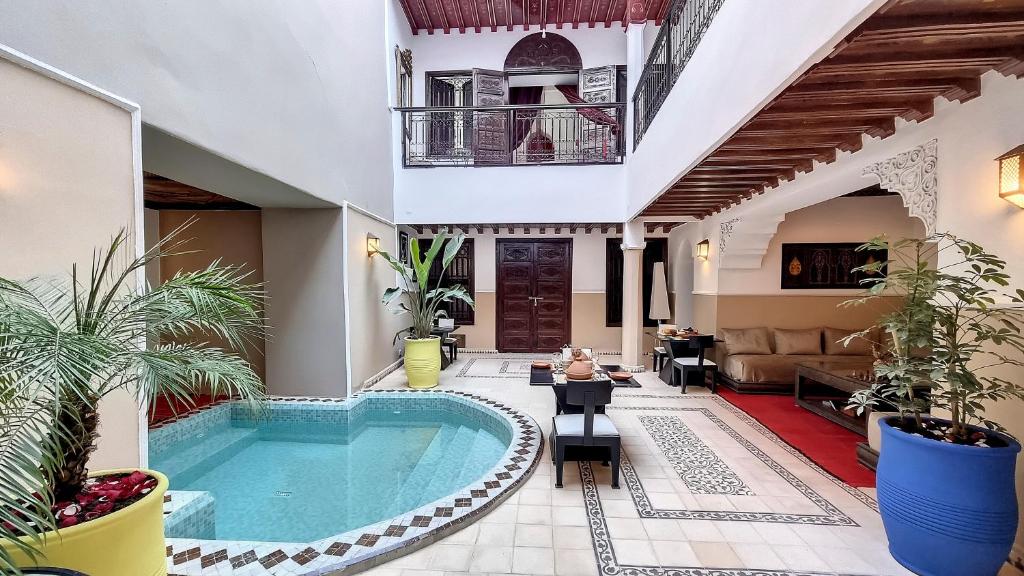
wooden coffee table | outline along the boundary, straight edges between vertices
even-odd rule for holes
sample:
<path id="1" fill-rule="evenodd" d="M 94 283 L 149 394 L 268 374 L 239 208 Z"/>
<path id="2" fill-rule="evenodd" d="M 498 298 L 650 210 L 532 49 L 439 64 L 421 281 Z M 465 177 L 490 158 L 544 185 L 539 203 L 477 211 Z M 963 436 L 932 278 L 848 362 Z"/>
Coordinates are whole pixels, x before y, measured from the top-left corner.
<path id="1" fill-rule="evenodd" d="M 867 418 L 870 410 L 866 408 L 861 415 L 850 414 L 843 410 L 847 405 L 850 397 L 856 392 L 871 387 L 870 382 L 858 377 L 871 369 L 870 365 L 845 362 L 812 361 L 798 364 L 795 382 L 795 401 L 797 405 L 863 436 L 867 436 Z"/>

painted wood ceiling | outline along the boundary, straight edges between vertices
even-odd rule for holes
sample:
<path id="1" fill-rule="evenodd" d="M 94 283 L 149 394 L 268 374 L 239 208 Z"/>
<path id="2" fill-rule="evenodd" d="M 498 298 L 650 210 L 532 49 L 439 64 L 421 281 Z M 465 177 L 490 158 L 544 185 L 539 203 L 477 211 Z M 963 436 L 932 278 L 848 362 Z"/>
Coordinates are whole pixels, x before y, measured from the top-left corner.
<path id="1" fill-rule="evenodd" d="M 707 217 L 813 169 L 813 161 L 835 162 L 837 150 L 854 152 L 861 148 L 863 135 L 884 138 L 895 133 L 895 118 L 920 122 L 932 117 L 935 97 L 963 102 L 981 95 L 980 75 L 993 69 L 1005 75 L 1024 76 L 1024 0 L 893 0 L 886 4 L 836 46 L 833 52 L 806 72 L 707 157 L 641 212 L 645 217 Z"/>
<path id="2" fill-rule="evenodd" d="M 516 26 L 530 31 L 534 26 L 538 29 L 587 26 L 592 28 L 598 25 L 609 27 L 614 23 L 623 24 L 652 20 L 660 24 L 671 0 L 399 0 L 414 34 L 425 30 L 429 35 L 439 31 L 447 34 L 452 32 L 513 30 Z"/>
<path id="3" fill-rule="evenodd" d="M 446 229 L 451 232 L 475 233 L 479 234 L 490 232 L 496 235 L 503 233 L 510 235 L 520 232 L 524 234 L 536 233 L 543 234 L 558 234 L 562 232 L 568 232 L 572 234 L 580 233 L 621 234 L 624 226 L 620 223 L 505 223 L 478 224 L 410 224 L 417 234 L 436 233 L 442 229 Z M 654 233 L 659 231 L 667 233 L 684 222 L 645 222 L 646 233 Z"/>
<path id="4" fill-rule="evenodd" d="M 255 206 L 148 172 L 144 172 L 144 204 L 146 208 L 161 210 L 254 210 L 259 208 Z"/>

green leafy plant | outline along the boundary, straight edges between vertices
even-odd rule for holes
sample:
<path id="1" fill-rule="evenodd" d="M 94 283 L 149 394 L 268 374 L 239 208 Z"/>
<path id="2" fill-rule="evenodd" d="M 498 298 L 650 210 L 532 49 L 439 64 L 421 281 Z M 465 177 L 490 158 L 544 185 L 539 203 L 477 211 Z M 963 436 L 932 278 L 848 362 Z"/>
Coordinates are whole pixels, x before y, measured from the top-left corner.
<path id="1" fill-rule="evenodd" d="M 932 408 L 949 410 L 951 426 L 945 436 L 953 442 L 970 443 L 970 424 L 981 424 L 993 430 L 1001 427 L 984 416 L 986 403 L 1011 398 L 1024 399 L 1024 387 L 991 373 L 1000 366 L 1024 366 L 1024 290 L 1003 291 L 1010 283 L 1005 262 L 978 245 L 943 232 L 920 239 L 904 239 L 892 243 L 880 236 L 857 248 L 863 251 L 888 251 L 888 257 L 855 269 L 871 276 L 862 282 L 867 286 L 866 296 L 844 303 L 853 306 L 885 296 L 900 296 L 901 307 L 881 317 L 876 326 L 848 338 L 869 338 L 873 332 L 884 336 L 874 343 L 887 351 L 874 367 L 878 382 L 854 395 L 850 402 L 860 410 L 883 403 L 896 406 L 903 416 L 913 415 L 917 429 L 923 429 L 922 413 Z"/>
<path id="2" fill-rule="evenodd" d="M 443 304 L 457 300 L 463 301 L 472 308 L 474 304 L 473 299 L 462 285 L 442 287 L 441 282 L 447 269 L 464 242 L 464 235 L 459 233 L 449 238 L 446 227 L 436 234 L 426 252 L 421 254 L 418 238 L 413 237 L 409 239 L 410 266 L 382 250 L 377 251 L 400 276 L 401 285 L 386 289 L 382 301 L 386 306 L 390 306 L 395 314 L 410 314 L 412 322 L 411 326 L 402 329 L 395 335 L 395 341 L 405 333 L 416 339 L 430 338 L 434 320 L 447 316 L 447 312 L 442 308 Z M 442 255 L 441 272 L 434 287 L 429 286 L 429 271 L 440 253 Z"/>
<path id="3" fill-rule="evenodd" d="M 68 281 L 37 278 L 21 281 L 0 278 L 0 534 L 0 539 L 35 558 L 44 532 L 58 528 L 52 510 L 53 503 L 70 500 L 81 491 L 88 474 L 88 461 L 96 446 L 99 401 L 116 390 L 128 390 L 151 406 L 162 396 L 190 405 L 195 392 L 240 397 L 258 407 L 265 394 L 263 384 L 248 362 L 232 350 L 244 350 L 264 334 L 262 285 L 246 283 L 249 273 L 236 266 L 211 265 L 201 271 L 181 272 L 163 284 L 144 291 L 135 286 L 147 264 L 168 255 L 187 253 L 178 237 L 191 220 L 141 256 L 134 257 L 124 229 L 104 249 L 94 253 L 90 272 L 84 281 L 75 265 Z M 10 554 L 0 548 L 0 572 L 18 574 Z M 216 337 L 227 342 L 232 351 L 208 345 L 203 339 Z"/>

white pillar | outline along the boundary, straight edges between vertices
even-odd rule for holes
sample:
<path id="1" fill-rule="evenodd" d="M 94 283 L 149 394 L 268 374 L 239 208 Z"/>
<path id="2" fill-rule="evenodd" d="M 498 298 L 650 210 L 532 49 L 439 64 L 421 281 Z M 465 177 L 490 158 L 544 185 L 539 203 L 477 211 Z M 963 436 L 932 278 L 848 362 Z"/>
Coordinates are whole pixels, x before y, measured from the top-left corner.
<path id="1" fill-rule="evenodd" d="M 623 282 L 622 339 L 622 364 L 627 369 L 641 372 L 644 368 L 643 354 L 642 271 L 643 251 L 645 247 L 644 223 L 640 221 L 625 222 L 622 246 L 623 254 Z"/>
<path id="2" fill-rule="evenodd" d="M 626 74 L 627 78 L 626 113 L 626 151 L 627 157 L 632 154 L 633 130 L 634 122 L 633 97 L 644 67 L 645 60 L 643 34 L 645 23 L 630 22 L 626 29 Z"/>

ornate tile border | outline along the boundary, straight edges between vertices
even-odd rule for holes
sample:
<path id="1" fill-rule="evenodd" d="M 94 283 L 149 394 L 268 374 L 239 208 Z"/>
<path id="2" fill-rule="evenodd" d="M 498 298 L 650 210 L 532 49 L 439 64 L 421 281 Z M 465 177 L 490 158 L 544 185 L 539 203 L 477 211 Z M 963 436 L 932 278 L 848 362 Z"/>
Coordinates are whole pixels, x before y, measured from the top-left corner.
<path id="1" fill-rule="evenodd" d="M 518 360 L 535 360 L 547 358 L 550 359 L 551 355 L 538 354 L 528 355 L 508 355 L 496 353 L 493 358 L 470 358 L 460 369 L 455 376 L 459 378 L 474 378 L 501 379 L 520 378 L 529 373 L 523 373 L 507 372 L 509 361 Z M 500 360 L 504 361 L 498 368 L 498 374 L 469 374 L 470 369 L 480 360 L 488 360 L 486 361 Z"/>
<path id="2" fill-rule="evenodd" d="M 878 513 L 878 504 L 876 499 L 862 491 L 847 484 L 822 468 L 804 454 L 781 439 L 773 432 L 748 414 L 717 395 L 709 393 L 701 394 L 674 395 L 636 394 L 624 393 L 618 397 L 625 398 L 668 399 L 677 400 L 711 400 L 748 426 L 804 464 L 831 482 L 858 501 Z M 622 408 L 629 410 L 650 410 L 655 411 L 664 410 L 671 411 L 679 409 L 671 407 L 626 407 L 616 406 L 617 409 Z"/>
<path id="3" fill-rule="evenodd" d="M 598 566 L 598 573 L 602 576 L 842 576 L 832 572 L 796 571 L 788 570 L 714 568 L 696 567 L 671 567 L 648 565 L 625 565 L 618 562 L 614 549 L 590 462 L 578 462 L 582 483 L 585 507 L 594 550 Z"/>
<path id="4" fill-rule="evenodd" d="M 507 498 L 527 480 L 539 463 L 543 444 L 542 430 L 532 418 L 501 403 L 468 393 L 453 391 L 381 390 L 355 394 L 349 400 L 317 398 L 275 398 L 271 400 L 291 405 L 299 404 L 342 403 L 349 409 L 357 408 L 365 398 L 395 398 L 429 396 L 446 397 L 484 410 L 501 419 L 511 431 L 511 442 L 504 456 L 490 472 L 460 491 L 388 520 L 311 543 L 277 543 L 179 539 L 168 539 L 166 551 L 169 576 L 187 576 L 215 572 L 220 575 L 244 574 L 248 576 L 264 574 L 313 575 L 334 574 L 343 570 L 347 574 L 361 571 L 419 549 L 470 524 Z"/>
<path id="5" fill-rule="evenodd" d="M 672 416 L 640 416 L 640 420 L 658 447 L 672 464 L 678 475 L 693 493 L 704 494 L 739 495 L 753 495 L 754 493 L 732 469 L 680 419 Z"/>

